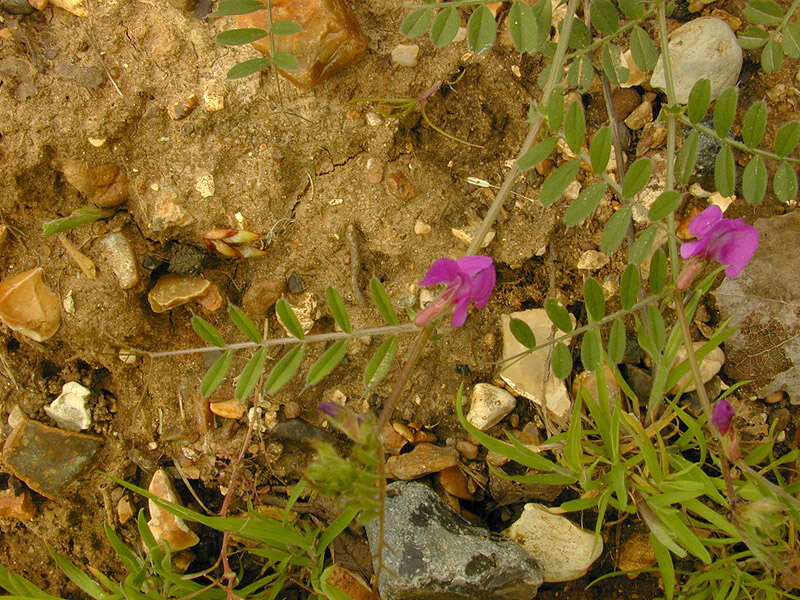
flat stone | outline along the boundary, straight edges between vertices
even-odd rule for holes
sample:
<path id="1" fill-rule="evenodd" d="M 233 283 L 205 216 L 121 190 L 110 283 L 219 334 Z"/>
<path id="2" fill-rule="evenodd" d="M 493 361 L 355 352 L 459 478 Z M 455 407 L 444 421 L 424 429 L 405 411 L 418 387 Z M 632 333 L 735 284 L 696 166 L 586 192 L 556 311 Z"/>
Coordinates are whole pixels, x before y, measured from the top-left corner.
<path id="1" fill-rule="evenodd" d="M 34 7 L 29 4 L 27 0 L 0 0 L 0 8 L 12 14 L 21 15 L 25 15 L 30 14 L 34 11 Z"/>
<path id="2" fill-rule="evenodd" d="M 115 275 L 121 288 L 127 290 L 136 287 L 140 281 L 137 258 L 132 245 L 124 234 L 117 232 L 106 234 L 100 241 L 101 255 L 108 263 Z"/>
<path id="3" fill-rule="evenodd" d="M 91 391 L 77 382 L 72 381 L 64 384 L 61 393 L 52 403 L 45 407 L 45 413 L 57 423 L 59 427 L 72 431 L 81 431 L 89 428 L 92 422 L 91 413 L 87 405 Z"/>
<path id="4" fill-rule="evenodd" d="M 406 438 L 396 431 L 394 427 L 388 423 L 383 426 L 382 439 L 385 451 L 391 455 L 399 455 L 408 442 Z"/>
<path id="5" fill-rule="evenodd" d="M 543 386 L 548 349 L 542 348 L 514 362 L 500 372 L 500 376 L 517 395 L 524 396 L 540 406 L 546 406 L 554 417 L 561 423 L 566 423 L 569 418 L 571 407 L 571 402 L 564 382 L 550 373 L 547 383 Z M 501 327 L 503 334 L 503 360 L 506 360 L 525 351 L 525 347 L 516 340 L 510 330 L 509 324 L 511 318 L 517 318 L 528 324 L 537 340 L 547 340 L 550 334 L 551 323 L 544 309 L 532 309 L 501 316 Z"/>
<path id="6" fill-rule="evenodd" d="M 379 540 L 379 524 L 377 518 L 365 525 L 376 568 L 378 543 L 383 542 L 383 567 L 379 580 L 380 597 L 384 600 L 530 600 L 536 593 L 542 581 L 541 569 L 535 560 L 515 543 L 491 531 L 471 525 L 449 507 L 427 486 L 417 483 L 394 482 L 387 487 L 385 514 L 384 540 Z"/>
<path id="7" fill-rule="evenodd" d="M 710 381 L 720 370 L 725 362 L 725 354 L 721 348 L 716 347 L 703 358 L 698 365 L 702 381 L 704 384 Z M 670 391 L 672 393 L 676 393 L 681 392 L 686 393 L 697 390 L 693 375 L 690 371 L 680 379 Z M 673 367 L 677 367 L 679 364 L 687 359 L 688 355 L 685 347 L 681 346 L 676 355 Z M 699 341 L 693 343 L 695 354 L 705 343 Z"/>
<path id="8" fill-rule="evenodd" d="M 602 537 L 596 537 L 593 532 L 582 529 L 563 516 L 550 514 L 544 506 L 536 503 L 527 503 L 521 516 L 504 534 L 524 547 L 542 566 L 544 573 L 544 581 L 549 582 L 570 581 L 582 577 L 601 554 L 603 549 Z"/>
<path id="9" fill-rule="evenodd" d="M 54 335 L 60 327 L 61 317 L 59 298 L 46 284 L 43 279 L 43 269 L 38 267 L 0 281 L 0 320 L 10 328 L 38 342 L 45 341 Z"/>
<path id="10" fill-rule="evenodd" d="M 609 263 L 609 256 L 597 250 L 586 250 L 580 256 L 577 263 L 577 268 L 583 270 L 595 271 L 601 269 Z"/>
<path id="11" fill-rule="evenodd" d="M 180 227 L 188 225 L 194 221 L 194 218 L 189 215 L 177 202 L 177 195 L 173 190 L 165 188 L 157 191 L 153 198 L 148 201 L 152 203 L 152 217 L 148 226 L 151 233 L 161 232 L 173 227 Z"/>
<path id="12" fill-rule="evenodd" d="M 536 500 L 547 502 L 554 502 L 566 486 L 534 483 L 522 484 L 505 478 L 497 474 L 495 469 L 489 469 L 489 491 L 498 507 Z"/>
<path id="13" fill-rule="evenodd" d="M 388 458 L 386 462 L 387 474 L 394 479 L 411 480 L 457 465 L 458 461 L 458 453 L 454 448 L 443 446 L 438 446 L 428 443 L 419 443 L 411 452 Z"/>
<path id="14" fill-rule="evenodd" d="M 389 174 L 386 178 L 385 183 L 386 187 L 390 194 L 399 200 L 404 201 L 410 200 L 418 194 L 414 185 L 402 171 L 397 170 Z"/>
<path id="15" fill-rule="evenodd" d="M 26 521 L 32 519 L 36 512 L 29 492 L 25 490 L 16 495 L 12 489 L 8 489 L 0 492 L 0 518 L 5 519 L 14 519 Z"/>
<path id="16" fill-rule="evenodd" d="M 153 311 L 157 313 L 162 313 L 202 297 L 209 289 L 212 283 L 201 277 L 172 274 L 167 274 L 159 279 L 148 294 L 148 301 Z"/>
<path id="17" fill-rule="evenodd" d="M 282 280 L 264 279 L 258 279 L 253 281 L 245 293 L 242 300 L 242 307 L 245 313 L 254 318 L 262 319 L 266 317 L 269 310 L 280 298 L 284 294 L 285 285 Z"/>
<path id="18" fill-rule="evenodd" d="M 51 499 L 57 498 L 65 488 L 80 475 L 103 445 L 103 439 L 95 436 L 66 431 L 26 419 L 13 430 L 6 441 L 3 450 L 3 460 L 8 469 L 18 478 L 25 482 L 30 488 Z"/>
<path id="19" fill-rule="evenodd" d="M 419 46 L 416 44 L 399 44 L 392 49 L 391 56 L 392 62 L 400 66 L 407 67 L 413 67 L 417 65 L 419 53 Z"/>
<path id="20" fill-rule="evenodd" d="M 688 103 L 689 93 L 696 82 L 703 78 L 709 79 L 711 83 L 711 100 L 716 99 L 723 90 L 736 85 L 743 62 L 742 50 L 731 27 L 721 19 L 713 17 L 703 17 L 693 20 L 677 28 L 670 36 L 669 49 L 677 102 L 684 104 Z M 660 56 L 650 79 L 651 86 L 655 88 L 666 89 L 663 61 Z"/>
<path id="21" fill-rule="evenodd" d="M 151 518 L 148 522 L 148 526 L 157 543 L 161 544 L 168 543 L 171 552 L 177 552 L 196 545 L 199 541 L 198 537 L 185 523 L 183 519 L 158 506 L 153 500 L 148 500 L 148 507 Z M 148 489 L 150 493 L 162 499 L 173 503 L 180 504 L 180 500 L 176 493 L 169 477 L 162 468 L 155 472 Z"/>
<path id="22" fill-rule="evenodd" d="M 274 0 L 271 4 L 273 22 L 291 20 L 303 28 L 298 34 L 274 36 L 275 51 L 291 53 L 298 60 L 299 68 L 291 71 L 280 71 L 284 76 L 300 88 L 308 88 L 314 86 L 361 58 L 366 52 L 368 40 L 361 32 L 353 13 L 343 0 Z M 238 17 L 238 26 L 269 29 L 269 18 L 266 8 Z M 267 55 L 271 53 L 269 37 L 251 43 L 254 48 Z"/>
<path id="23" fill-rule="evenodd" d="M 623 543 L 619 556 L 617 568 L 621 571 L 633 571 L 650 568 L 656 564 L 657 558 L 650 539 L 650 535 L 645 533 L 639 533 L 632 536 Z M 639 573 L 625 573 L 629 579 L 633 579 L 637 577 Z"/>
<path id="24" fill-rule="evenodd" d="M 106 79 L 105 73 L 100 65 L 93 65 L 86 67 L 72 64 L 66 60 L 55 61 L 52 69 L 59 78 L 72 81 L 82 88 L 95 89 L 101 86 Z"/>
<path id="25" fill-rule="evenodd" d="M 459 467 L 455 466 L 440 471 L 437 475 L 438 480 L 443 489 L 449 494 L 458 498 L 469 500 L 473 498 L 469 490 L 466 477 L 463 472 Z"/>
<path id="26" fill-rule="evenodd" d="M 82 161 L 70 159 L 61 159 L 56 162 L 58 168 L 62 173 L 69 184 L 76 189 L 94 205 L 105 208 L 118 206 L 127 200 L 129 193 L 128 179 L 117 166 L 110 164 L 102 164 L 95 167 L 91 167 Z"/>
<path id="27" fill-rule="evenodd" d="M 497 424 L 511 412 L 516 407 L 516 398 L 504 389 L 487 383 L 478 383 L 473 387 L 469 412 L 466 417 L 467 421 L 480 430 L 485 430 Z"/>
<path id="28" fill-rule="evenodd" d="M 211 412 L 223 418 L 238 420 L 245 414 L 245 407 L 240 401 L 233 399 L 217 402 L 211 402 L 209 406 Z"/>

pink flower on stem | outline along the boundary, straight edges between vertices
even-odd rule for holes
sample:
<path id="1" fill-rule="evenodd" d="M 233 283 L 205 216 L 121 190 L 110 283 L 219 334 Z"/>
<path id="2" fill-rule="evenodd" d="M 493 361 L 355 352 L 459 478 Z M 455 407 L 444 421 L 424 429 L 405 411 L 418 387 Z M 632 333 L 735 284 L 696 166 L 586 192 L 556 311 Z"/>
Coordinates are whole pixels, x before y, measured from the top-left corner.
<path id="1" fill-rule="evenodd" d="M 685 259 L 698 256 L 713 260 L 727 267 L 725 271 L 725 275 L 732 278 L 737 276 L 750 261 L 758 245 L 759 235 L 756 228 L 746 223 L 741 219 L 729 219 L 724 217 L 721 209 L 715 205 L 711 205 L 693 218 L 689 225 L 689 231 L 698 239 L 681 245 L 681 256 Z"/>
<path id="2" fill-rule="evenodd" d="M 457 260 L 443 258 L 435 261 L 420 284 L 422 286 L 432 286 L 446 282 L 447 288 L 443 294 L 434 300 L 417 315 L 414 322 L 421 327 L 427 325 L 448 309 L 451 305 L 455 305 L 451 323 L 454 328 L 460 327 L 465 321 L 470 301 L 478 308 L 483 308 L 488 302 L 496 281 L 496 274 L 492 258 L 480 255 L 463 257 Z"/>
<path id="3" fill-rule="evenodd" d="M 718 401 L 714 406 L 712 418 L 712 425 L 720 431 L 724 435 L 728 433 L 731 429 L 731 424 L 734 414 L 734 410 L 730 403 L 723 399 Z"/>

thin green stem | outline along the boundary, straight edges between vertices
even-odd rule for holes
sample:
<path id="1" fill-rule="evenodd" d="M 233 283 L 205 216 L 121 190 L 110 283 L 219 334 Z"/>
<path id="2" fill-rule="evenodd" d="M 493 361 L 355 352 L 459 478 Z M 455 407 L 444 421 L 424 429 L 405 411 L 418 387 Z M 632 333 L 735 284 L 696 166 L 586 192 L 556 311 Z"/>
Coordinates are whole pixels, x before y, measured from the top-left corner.
<path id="1" fill-rule="evenodd" d="M 782 31 L 785 27 L 790 19 L 796 11 L 800 5 L 800 0 L 794 0 L 794 1 L 789 9 L 785 14 L 783 19 L 778 27 L 778 30 Z"/>
<path id="2" fill-rule="evenodd" d="M 680 118 L 682 123 L 710 136 L 721 142 L 743 151 L 753 154 L 757 154 L 767 158 L 780 161 L 795 162 L 800 162 L 800 159 L 787 156 L 780 156 L 774 153 L 756 148 L 749 147 L 743 143 L 729 137 L 721 138 L 714 128 L 705 126 L 700 123 L 692 123 L 684 114 Z"/>
<path id="3" fill-rule="evenodd" d="M 544 121 L 544 116 L 538 111 L 521 148 L 495 199 L 489 209 L 465 254 L 470 255 L 476 254 L 481 247 L 484 239 L 494 223 L 517 177 L 521 172 L 518 165 L 518 161 L 532 146 L 539 134 L 540 129 Z M 579 0 L 569 0 L 563 28 L 550 69 L 547 80 L 542 92 L 542 101 L 546 102 L 562 75 L 573 19 Z"/>
<path id="4" fill-rule="evenodd" d="M 391 416 L 394 409 L 400 398 L 404 386 L 423 351 L 426 344 L 432 333 L 432 328 L 429 326 L 423 328 L 419 333 L 408 357 L 381 412 L 377 422 L 377 428 L 378 432 L 382 431 L 383 426 Z"/>

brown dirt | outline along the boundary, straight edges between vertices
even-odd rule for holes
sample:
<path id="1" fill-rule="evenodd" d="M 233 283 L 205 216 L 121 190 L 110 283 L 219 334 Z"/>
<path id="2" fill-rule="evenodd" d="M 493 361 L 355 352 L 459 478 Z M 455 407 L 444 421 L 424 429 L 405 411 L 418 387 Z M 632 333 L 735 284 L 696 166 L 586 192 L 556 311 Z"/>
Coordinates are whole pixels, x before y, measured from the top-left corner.
<path id="1" fill-rule="evenodd" d="M 244 215 L 248 230 L 265 233 L 282 223 L 266 257 L 237 262 L 211 257 L 202 273 L 217 284 L 226 299 L 239 305 L 251 281 L 300 275 L 323 309 L 313 332 L 332 331 L 333 322 L 322 301 L 328 284 L 342 292 L 356 328 L 381 323 L 376 308 L 357 305 L 352 287 L 347 231 L 356 228 L 362 256 L 361 284 L 377 275 L 399 308 L 410 306 L 416 285 L 434 258 L 461 255 L 467 247 L 449 231 L 482 217 L 494 194 L 464 182 L 471 175 L 499 184 L 525 135 L 527 106 L 538 93 L 539 59 L 519 58 L 503 35 L 488 56 L 466 56 L 463 42 L 440 50 L 423 40 L 417 68 L 393 67 L 388 52 L 403 40 L 398 28 L 406 11 L 390 0 L 354 0 L 351 4 L 370 45 L 367 57 L 313 90 L 299 90 L 282 80 L 280 97 L 270 74 L 226 82 L 226 70 L 254 53 L 247 47 L 233 49 L 216 46 L 213 35 L 232 26 L 232 19 L 203 20 L 158 0 L 88 0 L 89 16 L 83 20 L 55 7 L 21 19 L 0 11 L 0 87 L 0 217 L 12 230 L 0 256 L 2 278 L 41 265 L 47 282 L 63 299 L 70 292 L 75 303 L 56 336 L 41 345 L 0 326 L 0 355 L 9 366 L 0 371 L 0 419 L 17 404 L 32 418 L 50 423 L 43 410 L 67 381 L 78 380 L 92 389 L 93 431 L 107 440 L 92 470 L 57 501 L 36 497 L 37 515 L 31 522 L 1 521 L 0 562 L 57 595 L 79 595 L 50 559 L 50 549 L 68 554 L 75 561 L 114 574 L 120 567 L 105 540 L 103 525 L 118 494 L 100 471 L 145 484 L 154 466 L 177 462 L 194 472 L 205 501 L 218 508 L 227 464 L 238 451 L 243 435 L 242 423 L 219 422 L 206 429 L 198 385 L 209 364 L 201 354 L 126 365 L 117 358 L 119 348 L 174 349 L 202 345 L 191 328 L 189 307 L 155 315 L 147 304 L 146 293 L 169 260 L 175 241 L 202 248 L 202 233 L 217 227 L 236 227 L 235 213 Z M 499 263 L 499 285 L 486 313 L 428 348 L 394 416 L 432 429 L 441 440 L 466 437 L 454 417 L 453 399 L 459 385 L 491 380 L 499 349 L 498 315 L 543 304 L 553 275 L 556 295 L 569 306 L 580 300 L 583 277 L 574 266 L 580 251 L 595 247 L 611 208 L 603 208 L 584 226 L 566 232 L 558 220 L 567 203 L 548 210 L 526 200 L 509 201 L 496 226 L 498 236 L 487 251 Z M 43 238 L 40 224 L 87 204 L 54 167 L 63 158 L 118 165 L 130 179 L 131 197 L 114 218 L 70 231 L 69 238 L 99 265 L 96 280 L 86 279 L 55 237 Z M 284 420 L 283 406 L 292 399 L 302 405 L 301 419 L 320 425 L 314 406 L 333 390 L 341 390 L 354 408 L 380 405 L 391 387 L 383 383 L 372 398 L 362 399 L 361 370 L 380 340 L 353 349 L 345 363 L 321 384 L 301 394 L 300 378 L 263 406 Z M 428 101 L 428 116 L 443 129 L 482 147 L 473 149 L 445 138 L 423 123 L 418 113 L 370 126 L 365 117 L 374 105 L 346 103 L 356 97 L 415 97 L 440 80 L 453 81 Z M 307 454 L 268 455 L 270 435 L 257 433 L 247 459 L 244 498 L 261 487 L 290 481 L 299 474 Z M 121 229 L 134 244 L 139 259 L 159 264 L 155 271 L 140 268 L 144 284 L 126 293 L 100 258 L 99 237 Z M 590 578 L 544 587 L 540 598 L 647 598 L 656 593 L 656 579 L 617 580 L 583 591 Z M 155 187 L 173 189 L 191 224 L 154 232 L 152 217 Z M 779 83 L 793 87 L 797 61 L 787 60 L 782 72 L 768 76 L 756 72 L 742 86 L 743 105 Z M 186 119 L 171 121 L 165 109 L 194 92 L 202 103 Z M 770 114 L 779 124 L 796 112 L 793 95 L 769 100 Z M 414 186 L 413 198 L 398 199 L 389 191 L 391 174 L 400 171 Z M 242 339 L 223 311 L 204 315 L 230 340 Z M 531 197 L 543 178 L 532 171 L 513 188 Z M 197 178 L 212 173 L 216 194 L 205 199 L 194 189 Z M 211 113 L 202 107 L 203 93 L 224 95 L 225 109 Z M 595 275 L 599 280 L 617 275 L 625 260 L 620 255 Z M 367 160 L 383 165 L 383 183 L 367 183 Z M 416 235 L 413 227 L 418 218 L 433 227 L 431 234 Z M 612 553 L 591 572 L 596 576 L 613 568 Z M 120 528 L 129 543 L 136 542 L 135 525 Z M 548 243 L 552 261 L 536 255 Z M 773 202 L 756 212 L 780 212 Z M 88 138 L 105 138 L 103 146 L 93 147 Z M 323 350 L 312 349 L 306 367 Z M 401 339 L 400 357 L 412 340 Z M 268 328 L 280 330 L 273 313 Z M 248 359 L 242 354 L 232 372 Z"/>

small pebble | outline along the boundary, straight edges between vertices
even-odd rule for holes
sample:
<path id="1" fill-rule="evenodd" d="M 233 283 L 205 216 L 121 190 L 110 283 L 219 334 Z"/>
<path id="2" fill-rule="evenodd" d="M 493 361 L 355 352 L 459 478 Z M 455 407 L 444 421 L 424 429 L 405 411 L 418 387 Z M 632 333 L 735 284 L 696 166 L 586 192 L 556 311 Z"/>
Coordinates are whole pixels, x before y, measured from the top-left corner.
<path id="1" fill-rule="evenodd" d="M 147 524 L 156 542 L 162 545 L 166 542 L 172 552 L 177 552 L 196 545 L 199 541 L 198 537 L 186 524 L 183 519 L 160 507 L 153 500 L 148 500 L 149 513 L 151 517 Z M 151 494 L 170 502 L 180 504 L 180 500 L 165 470 L 160 469 L 155 472 L 148 489 Z"/>
<path id="2" fill-rule="evenodd" d="M 403 172 L 398 170 L 391 173 L 386 179 L 385 184 L 390 194 L 399 200 L 406 201 L 417 195 L 417 191 L 412 183 Z"/>
<path id="3" fill-rule="evenodd" d="M 215 184 L 213 176 L 209 173 L 206 173 L 198 178 L 195 184 L 195 190 L 204 198 L 208 198 L 214 196 L 215 192 Z"/>
<path id="4" fill-rule="evenodd" d="M 61 428 L 73 431 L 81 431 L 89 428 L 92 422 L 90 410 L 87 406 L 87 402 L 92 392 L 77 382 L 72 381 L 64 384 L 60 395 L 50 404 L 44 408 L 46 414 L 55 421 Z"/>
<path id="5" fill-rule="evenodd" d="M 431 226 L 426 223 L 420 219 L 417 219 L 414 226 L 414 230 L 415 234 L 420 235 L 425 235 L 431 233 L 432 229 Z"/>
<path id="6" fill-rule="evenodd" d="M 238 420 L 245 414 L 245 406 L 237 400 L 232 399 L 218 402 L 212 402 L 208 405 L 211 412 L 223 418 Z"/>
<path id="7" fill-rule="evenodd" d="M 471 402 L 469 411 L 466 417 L 467 421 L 475 427 L 481 430 L 485 430 L 497 424 L 511 412 L 516 407 L 516 398 L 504 389 L 487 383 L 479 383 L 474 386 L 471 395 Z"/>
<path id="8" fill-rule="evenodd" d="M 652 111 L 653 107 L 651 102 L 645 100 L 630 113 L 624 121 L 625 125 L 632 130 L 636 131 L 642 128 L 647 124 L 651 122 L 653 118 Z"/>
<path id="9" fill-rule="evenodd" d="M 286 403 L 284 407 L 284 414 L 287 419 L 295 419 L 299 417 L 302 413 L 302 406 L 297 402 L 292 400 Z"/>
<path id="10" fill-rule="evenodd" d="M 461 469 L 457 466 L 453 466 L 439 472 L 437 476 L 440 484 L 447 493 L 461 499 L 472 500 L 472 495 L 468 489 L 466 477 Z"/>
<path id="11" fill-rule="evenodd" d="M 369 126 L 375 127 L 383 123 L 383 117 L 379 114 L 373 111 L 371 111 L 366 113 L 365 117 L 366 121 Z"/>
<path id="12" fill-rule="evenodd" d="M 180 120 L 185 118 L 198 106 L 198 100 L 196 94 L 192 94 L 185 98 L 172 103 L 167 108 L 167 112 L 169 117 L 174 120 Z"/>
<path id="13" fill-rule="evenodd" d="M 366 171 L 366 179 L 369 184 L 376 185 L 380 183 L 383 179 L 383 165 L 381 161 L 373 157 L 367 159 L 365 171 Z"/>
<path id="14" fill-rule="evenodd" d="M 267 279 L 258 279 L 253 281 L 248 289 L 245 293 L 242 300 L 242 307 L 246 314 L 254 318 L 261 319 L 265 317 L 272 306 L 279 300 L 283 293 L 285 288 L 284 284 L 281 280 Z"/>
<path id="15" fill-rule="evenodd" d="M 460 440 L 456 442 L 456 448 L 466 459 L 473 460 L 477 458 L 479 450 L 478 446 L 468 441 L 464 440 Z"/>
<path id="16" fill-rule="evenodd" d="M 129 497 L 127 495 L 123 495 L 119 500 L 116 507 L 117 516 L 120 524 L 124 524 L 132 518 L 136 513 L 135 508 Z"/>
<path id="17" fill-rule="evenodd" d="M 608 264 L 610 259 L 607 255 L 596 250 L 588 250 L 583 252 L 579 258 L 577 264 L 577 269 L 595 271 L 600 269 Z"/>
<path id="18" fill-rule="evenodd" d="M 38 342 L 45 341 L 54 335 L 61 325 L 60 299 L 46 284 L 43 279 L 43 269 L 38 267 L 6 279 L 0 282 L 0 320 L 10 328 Z"/>
<path id="19" fill-rule="evenodd" d="M 397 456 L 390 457 L 386 462 L 387 474 L 396 479 L 409 480 L 418 478 L 428 474 L 441 471 L 458 463 L 458 453 L 454 448 L 439 446 L 427 443 L 422 443 L 415 446 L 411 452 Z"/>
<path id="20" fill-rule="evenodd" d="M 407 67 L 412 67 L 416 66 L 418 62 L 419 48 L 418 44 L 399 44 L 391 51 L 391 59 L 396 65 Z"/>
<path id="21" fill-rule="evenodd" d="M 306 284 L 303 278 L 295 272 L 292 272 L 288 278 L 287 283 L 287 289 L 289 293 L 294 294 L 299 294 L 304 292 L 306 288 Z"/>
<path id="22" fill-rule="evenodd" d="M 0 8 L 12 14 L 19 15 L 27 15 L 34 12 L 34 7 L 30 5 L 27 0 L 0 0 Z"/>
<path id="23" fill-rule="evenodd" d="M 36 515 L 36 510 L 28 490 L 24 490 L 17 494 L 10 488 L 0 492 L 0 518 L 5 519 L 15 519 L 25 521 L 32 519 Z"/>
<path id="24" fill-rule="evenodd" d="M 124 290 L 128 290 L 136 286 L 140 281 L 138 269 L 137 258 L 132 246 L 126 237 L 121 233 L 109 233 L 100 240 L 101 252 L 102 257 L 110 264 L 111 268 L 115 275 L 120 286 Z"/>

